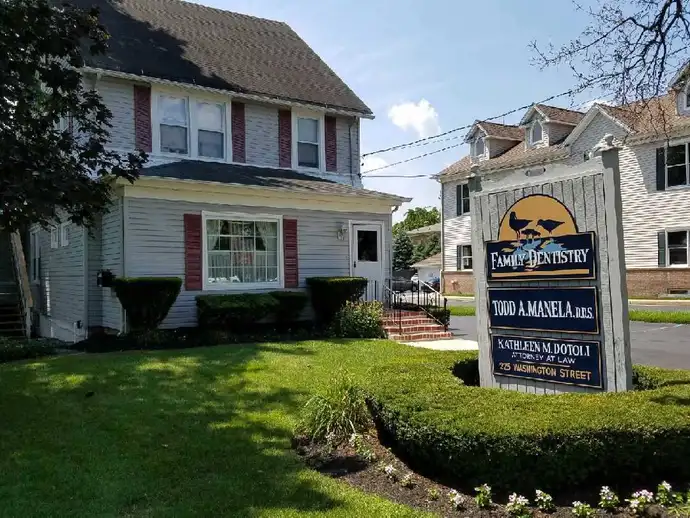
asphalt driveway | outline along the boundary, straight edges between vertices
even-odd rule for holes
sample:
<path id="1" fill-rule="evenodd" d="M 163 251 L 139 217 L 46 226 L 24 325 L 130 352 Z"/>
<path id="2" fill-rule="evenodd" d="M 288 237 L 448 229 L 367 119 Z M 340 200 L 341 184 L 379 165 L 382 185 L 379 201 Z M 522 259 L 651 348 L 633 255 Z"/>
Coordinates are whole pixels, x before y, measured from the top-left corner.
<path id="1" fill-rule="evenodd" d="M 652 365 L 669 368 L 675 368 L 690 369 L 690 325 L 635 322 L 630 322 L 632 357 L 633 363 Z M 458 338 L 476 341 L 477 337 L 476 321 L 475 317 L 458 317 L 452 316 L 449 329 Z"/>

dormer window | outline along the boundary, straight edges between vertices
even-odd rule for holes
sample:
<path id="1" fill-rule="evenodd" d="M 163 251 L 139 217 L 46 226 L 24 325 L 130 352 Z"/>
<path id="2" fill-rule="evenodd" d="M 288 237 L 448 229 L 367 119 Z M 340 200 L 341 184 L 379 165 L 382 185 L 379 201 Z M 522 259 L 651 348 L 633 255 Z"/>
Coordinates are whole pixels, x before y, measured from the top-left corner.
<path id="1" fill-rule="evenodd" d="M 484 137 L 480 137 L 474 141 L 474 145 L 473 146 L 474 150 L 473 155 L 475 157 L 480 157 L 484 156 L 485 152 L 485 146 Z"/>
<path id="2" fill-rule="evenodd" d="M 541 141 L 543 137 L 543 132 L 541 123 L 539 121 L 535 121 L 529 130 L 529 142 L 533 145 Z"/>

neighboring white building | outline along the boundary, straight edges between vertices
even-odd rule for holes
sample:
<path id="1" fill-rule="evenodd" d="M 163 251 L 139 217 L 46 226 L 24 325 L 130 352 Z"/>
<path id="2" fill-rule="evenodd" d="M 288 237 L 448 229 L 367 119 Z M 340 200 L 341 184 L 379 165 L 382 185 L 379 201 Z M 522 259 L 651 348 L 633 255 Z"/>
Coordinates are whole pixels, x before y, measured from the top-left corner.
<path id="1" fill-rule="evenodd" d="M 687 66 L 674 80 L 668 94 L 647 103 L 618 107 L 596 104 L 586 113 L 538 104 L 528 110 L 517 126 L 477 122 L 467 136 L 471 153 L 437 175 L 442 187 L 443 287 L 445 293 L 474 292 L 474 279 L 466 257 L 471 257 L 468 179 L 471 169 L 481 176 L 493 177 L 517 171 L 549 167 L 556 163 L 572 165 L 585 161 L 607 133 L 612 134 L 620 150 L 625 245 L 628 287 L 630 296 L 653 296 L 690 291 L 690 148 L 690 84 Z M 564 193 L 553 193 L 558 198 L 563 198 Z"/>

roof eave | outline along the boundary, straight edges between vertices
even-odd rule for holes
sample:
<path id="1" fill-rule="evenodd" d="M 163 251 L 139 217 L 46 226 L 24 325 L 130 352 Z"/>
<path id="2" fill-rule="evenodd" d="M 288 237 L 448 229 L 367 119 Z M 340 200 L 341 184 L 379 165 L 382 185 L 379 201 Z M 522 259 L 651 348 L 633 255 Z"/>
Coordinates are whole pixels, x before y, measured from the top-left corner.
<path id="1" fill-rule="evenodd" d="M 372 120 L 376 117 L 372 112 L 362 112 L 355 110 L 334 106 L 330 106 L 291 99 L 262 94 L 254 94 L 234 91 L 230 90 L 213 88 L 182 82 L 147 76 L 94 67 L 85 66 L 78 69 L 83 72 L 123 79 L 131 80 L 136 82 L 177 86 L 197 90 L 222 94 L 229 95 L 238 99 L 244 99 L 253 101 L 325 112 L 339 115 L 362 118 Z"/>

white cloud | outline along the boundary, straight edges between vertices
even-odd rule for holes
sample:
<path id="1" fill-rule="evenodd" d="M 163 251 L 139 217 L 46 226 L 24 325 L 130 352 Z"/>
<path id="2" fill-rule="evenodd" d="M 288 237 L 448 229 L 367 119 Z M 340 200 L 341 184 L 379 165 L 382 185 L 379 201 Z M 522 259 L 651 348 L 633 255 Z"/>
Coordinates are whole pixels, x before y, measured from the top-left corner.
<path id="1" fill-rule="evenodd" d="M 415 130 L 420 138 L 425 138 L 440 133 L 440 126 L 438 120 L 438 114 L 435 108 L 426 99 L 422 98 L 418 103 L 411 102 L 407 102 L 395 105 L 390 108 L 388 115 L 391 121 L 397 126 L 404 130 L 412 129 Z"/>
<path id="2" fill-rule="evenodd" d="M 380 157 L 376 156 L 368 156 L 363 159 L 363 165 L 361 169 L 362 172 L 366 172 L 375 169 L 388 165 L 388 162 L 384 159 Z"/>

